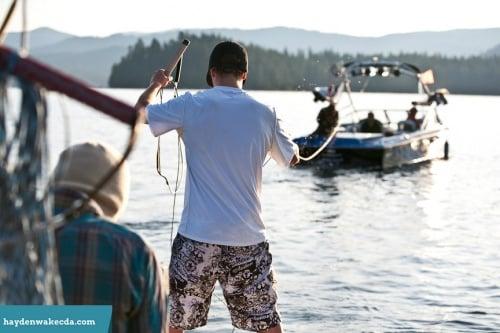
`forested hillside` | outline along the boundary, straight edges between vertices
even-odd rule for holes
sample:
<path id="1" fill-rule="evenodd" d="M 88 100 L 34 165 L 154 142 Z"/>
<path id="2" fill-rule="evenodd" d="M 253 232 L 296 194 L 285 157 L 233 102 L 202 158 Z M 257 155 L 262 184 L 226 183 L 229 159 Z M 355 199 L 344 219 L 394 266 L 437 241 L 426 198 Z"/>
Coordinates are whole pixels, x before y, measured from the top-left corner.
<path id="1" fill-rule="evenodd" d="M 319 52 L 305 52 L 292 53 L 266 49 L 253 45 L 246 45 L 249 55 L 249 78 L 245 89 L 272 90 L 306 90 L 316 86 L 326 85 L 333 79 L 330 71 L 331 65 L 338 65 L 356 59 L 369 59 L 375 56 L 414 64 L 423 70 L 430 68 L 434 70 L 436 81 L 436 88 L 445 87 L 455 94 L 479 94 L 500 95 L 500 57 L 459 57 L 429 56 L 424 54 L 404 53 L 397 55 L 382 56 L 377 54 L 365 55 L 355 55 L 341 54 L 329 51 Z M 205 77 L 209 55 L 214 45 L 225 38 L 214 35 L 193 35 L 180 33 L 177 40 L 162 44 L 155 39 L 148 46 L 140 39 L 117 64 L 113 65 L 109 81 L 110 87 L 121 87 L 138 88 L 146 86 L 152 73 L 157 69 L 163 67 L 177 50 L 180 40 L 187 38 L 191 40 L 191 44 L 185 56 L 180 87 L 185 88 L 206 88 Z M 414 91 L 414 86 L 406 82 L 375 80 L 367 87 L 367 91 L 383 91 L 406 92 Z"/>

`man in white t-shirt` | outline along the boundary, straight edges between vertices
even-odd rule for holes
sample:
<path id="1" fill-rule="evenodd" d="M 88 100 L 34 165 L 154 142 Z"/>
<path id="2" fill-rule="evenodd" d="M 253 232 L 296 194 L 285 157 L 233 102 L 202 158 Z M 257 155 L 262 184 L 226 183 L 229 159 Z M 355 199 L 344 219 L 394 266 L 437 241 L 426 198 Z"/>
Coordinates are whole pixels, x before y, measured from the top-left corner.
<path id="1" fill-rule="evenodd" d="M 248 57 L 246 49 L 237 43 L 226 41 L 215 46 L 210 57 L 206 81 L 212 88 L 192 95 L 188 93 L 162 104 L 150 105 L 159 90 L 170 83 L 163 70 L 154 73 L 150 85 L 140 97 L 135 108 L 139 110 L 145 107 L 147 121 L 153 134 L 157 136 L 172 130 L 181 130 L 186 152 L 187 174 L 184 208 L 180 225 L 173 246 L 169 271 L 171 304 L 170 315 L 170 332 L 180 332 L 205 325 L 211 297 L 216 281 L 220 282 L 234 326 L 246 330 L 262 332 L 281 332 L 280 318 L 276 305 L 277 298 L 271 264 L 272 260 L 261 215 L 260 196 L 263 164 L 268 153 L 279 165 L 288 166 L 298 162 L 298 148 L 283 130 L 274 110 L 250 97 L 242 88 L 248 73 Z"/>

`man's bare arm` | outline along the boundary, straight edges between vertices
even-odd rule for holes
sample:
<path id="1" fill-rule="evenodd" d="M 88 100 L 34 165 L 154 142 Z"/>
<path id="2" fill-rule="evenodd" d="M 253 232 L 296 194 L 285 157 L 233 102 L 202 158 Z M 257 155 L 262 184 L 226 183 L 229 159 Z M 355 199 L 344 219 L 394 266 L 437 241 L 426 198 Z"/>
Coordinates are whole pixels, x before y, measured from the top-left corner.
<path id="1" fill-rule="evenodd" d="M 145 113 L 145 109 L 148 105 L 152 103 L 159 91 L 169 83 L 171 79 L 165 75 L 165 71 L 163 69 L 156 71 L 151 79 L 150 84 L 140 96 L 135 104 L 135 108 L 137 112 Z M 143 115 L 145 120 L 147 118 Z"/>

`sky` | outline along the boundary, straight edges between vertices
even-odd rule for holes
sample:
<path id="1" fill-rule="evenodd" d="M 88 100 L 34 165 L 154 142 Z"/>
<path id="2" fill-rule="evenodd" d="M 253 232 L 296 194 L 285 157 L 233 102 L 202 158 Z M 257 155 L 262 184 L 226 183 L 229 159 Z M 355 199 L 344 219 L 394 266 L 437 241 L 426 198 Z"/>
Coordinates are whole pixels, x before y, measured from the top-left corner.
<path id="1" fill-rule="evenodd" d="M 198 28 L 231 28 L 250 29 L 279 26 L 293 27 L 324 32 L 346 34 L 358 36 L 379 36 L 388 34 L 421 31 L 439 31 L 455 29 L 467 29 L 500 27 L 499 11 L 500 0 L 476 0 L 472 1 L 448 0 L 417 0 L 413 1 L 401 0 L 318 0 L 312 1 L 290 0 L 286 1 L 258 0 L 241 1 L 233 0 L 185 0 L 181 1 L 163 0 L 28 0 L 28 29 L 47 27 L 81 36 L 104 36 L 121 32 L 155 32 L 175 29 Z M 20 7 L 10 27 L 10 31 L 17 31 L 21 29 Z M 3 17 L 12 0 L 0 0 L 0 12 Z"/>

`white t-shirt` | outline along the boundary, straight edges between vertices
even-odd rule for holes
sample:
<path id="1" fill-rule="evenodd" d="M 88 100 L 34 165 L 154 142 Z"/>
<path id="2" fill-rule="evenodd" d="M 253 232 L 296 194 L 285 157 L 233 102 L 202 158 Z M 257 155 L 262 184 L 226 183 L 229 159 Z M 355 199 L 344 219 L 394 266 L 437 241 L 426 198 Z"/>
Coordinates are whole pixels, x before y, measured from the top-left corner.
<path id="1" fill-rule="evenodd" d="M 166 103 L 147 106 L 147 119 L 153 135 L 158 136 L 171 130 L 182 129 L 182 135 L 185 146 L 187 165 L 187 175 L 184 208 L 178 232 L 188 238 L 206 243 L 235 246 L 244 246 L 258 244 L 266 239 L 265 227 L 261 218 L 260 194 L 263 164 L 268 153 L 280 165 L 287 166 L 298 149 L 281 127 L 274 110 L 258 102 L 241 89 L 221 86 L 193 94 L 187 93 Z"/>

